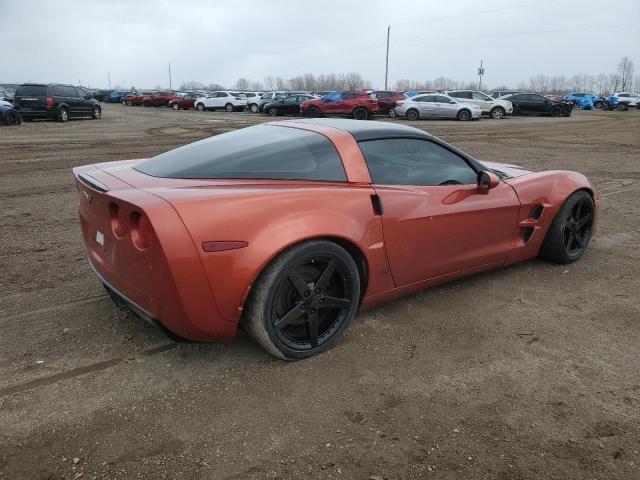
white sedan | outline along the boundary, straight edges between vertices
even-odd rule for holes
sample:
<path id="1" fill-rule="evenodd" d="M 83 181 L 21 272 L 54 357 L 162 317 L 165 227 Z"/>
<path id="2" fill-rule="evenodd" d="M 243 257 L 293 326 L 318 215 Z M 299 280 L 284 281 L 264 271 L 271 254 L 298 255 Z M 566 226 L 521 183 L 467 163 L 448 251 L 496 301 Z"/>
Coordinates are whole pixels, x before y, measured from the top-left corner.
<path id="1" fill-rule="evenodd" d="M 215 91 L 204 97 L 200 97 L 195 100 L 194 103 L 195 108 L 199 111 L 222 109 L 231 112 L 237 110 L 244 110 L 247 105 L 247 99 L 243 94 L 235 92 L 219 91 Z"/>

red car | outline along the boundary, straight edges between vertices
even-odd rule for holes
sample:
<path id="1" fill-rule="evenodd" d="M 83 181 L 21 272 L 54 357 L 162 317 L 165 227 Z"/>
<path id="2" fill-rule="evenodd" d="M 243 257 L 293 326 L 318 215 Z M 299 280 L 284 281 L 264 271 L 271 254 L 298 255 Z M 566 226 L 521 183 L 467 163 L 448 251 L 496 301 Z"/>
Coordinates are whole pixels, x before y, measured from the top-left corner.
<path id="1" fill-rule="evenodd" d="M 378 101 L 379 105 L 379 109 L 378 113 L 383 114 L 387 114 L 390 116 L 395 117 L 395 113 L 394 109 L 398 102 L 407 98 L 405 94 L 401 91 L 375 91 L 374 94 Z"/>
<path id="2" fill-rule="evenodd" d="M 269 353 L 288 360 L 305 358 L 332 347 L 352 321 L 358 310 L 451 280 L 538 257 L 561 263 L 571 263 L 582 256 L 594 231 L 600 201 L 597 192 L 583 174 L 567 171 L 532 172 L 512 165 L 481 162 L 425 132 L 399 124 L 332 119 L 271 122 L 222 134 L 143 160 L 126 160 L 74 168 L 80 223 L 90 264 L 114 300 L 178 336 L 197 341 L 232 340 L 240 323 Z"/>
<path id="3" fill-rule="evenodd" d="M 192 93 L 188 93 L 181 96 L 177 95 L 169 101 L 168 106 L 174 110 L 194 108 L 194 103 L 195 99 L 202 96 L 201 94 Z"/>
<path id="4" fill-rule="evenodd" d="M 143 103 L 143 99 L 147 97 L 155 94 L 157 92 L 142 92 L 135 95 L 128 95 L 123 101 L 126 105 L 131 106 L 141 106 Z"/>
<path id="5" fill-rule="evenodd" d="M 372 98 L 371 94 L 365 91 L 345 91 L 343 92 L 332 92 L 319 99 L 310 100 L 302 103 L 300 106 L 300 114 L 311 118 L 332 115 L 349 116 L 358 120 L 366 120 L 372 115 L 379 111 L 378 99 Z"/>
<path id="6" fill-rule="evenodd" d="M 142 102 L 142 106 L 149 107 L 151 106 L 156 107 L 167 107 L 171 101 L 181 97 L 170 91 L 166 91 L 164 92 L 158 92 L 152 95 L 147 96 L 143 97 Z"/>

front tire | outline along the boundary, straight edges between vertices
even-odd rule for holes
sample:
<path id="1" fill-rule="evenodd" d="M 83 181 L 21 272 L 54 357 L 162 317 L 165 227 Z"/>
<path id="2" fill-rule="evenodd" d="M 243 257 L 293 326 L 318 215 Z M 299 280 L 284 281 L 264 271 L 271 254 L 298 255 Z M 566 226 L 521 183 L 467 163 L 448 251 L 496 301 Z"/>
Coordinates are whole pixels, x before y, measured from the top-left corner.
<path id="1" fill-rule="evenodd" d="M 200 103 L 197 103 L 196 105 L 196 109 L 201 112 L 202 112 L 206 109 L 205 108 L 204 104 Z"/>
<path id="2" fill-rule="evenodd" d="M 391 108 L 388 113 L 388 114 L 390 118 L 394 118 L 398 116 L 397 115 L 395 111 L 395 108 Z"/>
<path id="3" fill-rule="evenodd" d="M 172 106 L 173 109 L 176 110 L 180 110 L 180 105 L 177 103 L 173 103 Z"/>
<path id="4" fill-rule="evenodd" d="M 581 257 L 588 245 L 592 235 L 595 213 L 595 207 L 593 199 L 588 192 L 582 190 L 570 195 L 556 215 L 545 237 L 539 253 L 539 257 L 546 260 L 562 264 L 572 263 Z"/>
<path id="5" fill-rule="evenodd" d="M 122 99 L 120 103 L 121 103 L 121 105 L 125 106 L 127 105 L 127 101 L 126 99 Z"/>
<path id="6" fill-rule="evenodd" d="M 233 104 L 229 103 L 228 102 L 225 106 L 225 110 L 228 112 L 233 112 L 234 108 Z"/>
<path id="7" fill-rule="evenodd" d="M 552 117 L 558 117 L 562 116 L 562 108 L 558 106 L 552 108 L 550 113 Z"/>
<path id="8" fill-rule="evenodd" d="M 329 241 L 313 240 L 293 246 L 279 256 L 261 273 L 250 294 L 242 321 L 243 327 L 263 348 L 276 357 L 287 360 L 297 360 L 310 357 L 325 351 L 334 346 L 355 317 L 360 297 L 360 276 L 352 257 L 341 247 Z"/>
<path id="9" fill-rule="evenodd" d="M 259 112 L 259 108 L 257 104 L 251 104 L 250 107 L 250 111 L 253 113 L 257 113 Z"/>
<path id="10" fill-rule="evenodd" d="M 490 112 L 490 117 L 493 119 L 501 119 L 505 117 L 506 113 L 505 109 L 501 107 L 494 107 Z"/>
<path id="11" fill-rule="evenodd" d="M 100 119 L 101 117 L 101 108 L 97 106 L 95 106 L 92 113 L 92 118 L 95 119 Z"/>

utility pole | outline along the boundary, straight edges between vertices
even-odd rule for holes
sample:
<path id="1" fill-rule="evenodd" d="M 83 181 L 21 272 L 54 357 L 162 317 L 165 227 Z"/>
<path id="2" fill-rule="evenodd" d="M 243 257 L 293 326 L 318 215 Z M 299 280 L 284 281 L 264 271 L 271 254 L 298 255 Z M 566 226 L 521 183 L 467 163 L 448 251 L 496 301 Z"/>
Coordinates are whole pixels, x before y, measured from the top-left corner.
<path id="1" fill-rule="evenodd" d="M 171 65 L 169 61 L 168 65 L 169 77 L 169 83 L 170 87 L 169 90 L 172 90 L 172 86 L 171 69 Z"/>
<path id="2" fill-rule="evenodd" d="M 387 31 L 386 55 L 385 79 L 385 85 L 384 87 L 386 91 L 388 88 L 388 73 L 389 53 L 389 46 L 390 30 L 390 26 L 389 24 Z"/>
<path id="3" fill-rule="evenodd" d="M 479 85 L 478 90 L 482 91 L 482 76 L 484 75 L 485 71 L 483 67 L 483 60 L 481 60 L 480 65 L 480 66 L 478 69 L 479 81 Z"/>
<path id="4" fill-rule="evenodd" d="M 108 73 L 108 80 L 109 90 L 111 90 L 110 75 L 109 71 Z"/>

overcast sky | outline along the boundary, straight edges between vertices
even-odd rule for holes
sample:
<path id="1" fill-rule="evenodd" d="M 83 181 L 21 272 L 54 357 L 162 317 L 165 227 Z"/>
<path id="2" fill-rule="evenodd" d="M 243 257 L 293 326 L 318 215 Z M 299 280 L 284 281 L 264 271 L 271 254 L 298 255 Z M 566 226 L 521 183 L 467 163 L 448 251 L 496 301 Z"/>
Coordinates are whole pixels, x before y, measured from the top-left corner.
<path id="1" fill-rule="evenodd" d="M 287 78 L 305 73 L 359 72 L 376 87 L 384 86 L 386 27 L 391 24 L 390 85 L 399 79 L 425 80 L 445 76 L 458 80 L 474 80 L 480 59 L 484 59 L 486 85 L 516 84 L 538 73 L 570 76 L 576 73 L 614 73 L 621 57 L 628 56 L 636 63 L 636 73 L 640 73 L 640 0 L 448 0 L 383 0 L 351 1 L 258 0 L 224 1 L 190 0 L 182 1 L 156 0 L 0 0 L 2 60 L 0 64 L 0 82 L 61 82 L 107 88 L 109 72 L 112 86 L 168 87 L 168 62 L 171 62 L 174 89 L 184 81 L 193 80 L 230 86 L 240 77 L 261 81 L 268 75 Z"/>

